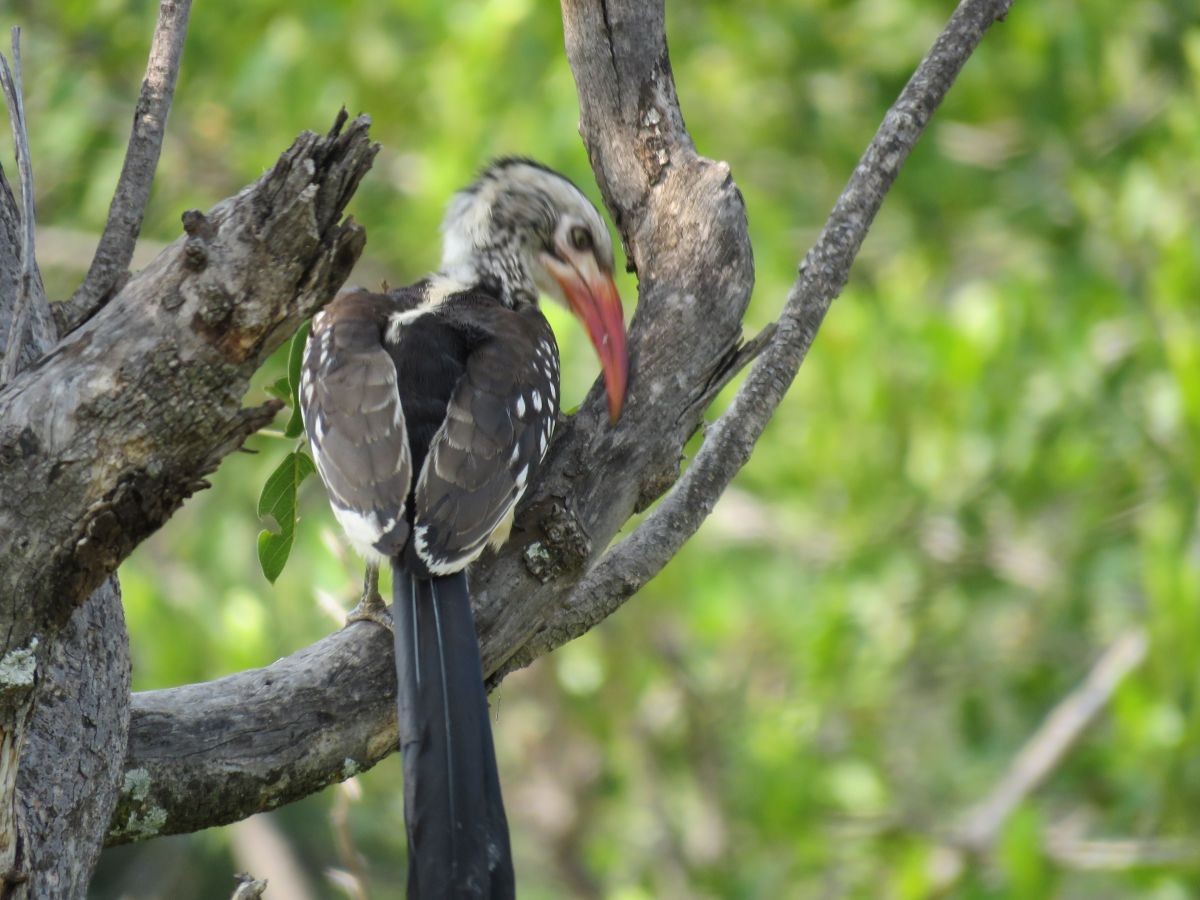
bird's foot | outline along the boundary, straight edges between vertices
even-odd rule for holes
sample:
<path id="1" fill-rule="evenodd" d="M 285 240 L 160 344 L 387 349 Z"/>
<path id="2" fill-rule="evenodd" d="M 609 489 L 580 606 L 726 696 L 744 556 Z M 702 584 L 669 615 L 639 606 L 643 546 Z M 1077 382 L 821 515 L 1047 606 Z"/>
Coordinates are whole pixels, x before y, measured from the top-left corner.
<path id="1" fill-rule="evenodd" d="M 349 625 L 354 622 L 361 621 L 370 621 L 391 632 L 393 628 L 392 618 L 380 594 L 376 592 L 373 596 L 364 596 L 355 608 L 348 613 L 345 624 Z"/>
<path id="2" fill-rule="evenodd" d="M 347 616 L 345 623 L 347 626 L 356 621 L 370 621 L 392 633 L 393 629 L 392 618 L 378 589 L 378 570 L 369 566 L 364 581 L 363 591 L 358 604 Z"/>

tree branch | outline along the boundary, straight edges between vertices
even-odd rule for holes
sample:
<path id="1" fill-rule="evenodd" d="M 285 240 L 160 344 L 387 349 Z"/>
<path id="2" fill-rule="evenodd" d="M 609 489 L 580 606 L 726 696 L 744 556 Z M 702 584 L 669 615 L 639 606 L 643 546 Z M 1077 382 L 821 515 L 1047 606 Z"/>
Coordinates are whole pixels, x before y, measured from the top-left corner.
<path id="1" fill-rule="evenodd" d="M 44 885 L 51 885 L 65 897 L 84 897 L 103 844 L 106 827 L 113 813 L 124 774 L 122 765 L 128 738 L 130 706 L 130 664 L 121 595 L 115 575 L 107 579 L 75 612 L 49 648 L 40 667 L 33 712 L 20 761 L 16 789 L 25 827 L 27 859 L 23 871 L 29 878 L 31 896 L 46 896 Z"/>
<path id="2" fill-rule="evenodd" d="M 1008 817 L 1055 770 L 1099 713 L 1103 710 L 1118 687 L 1144 660 L 1148 647 L 1148 638 L 1140 628 L 1125 633 L 1106 650 L 1080 685 L 1058 703 L 1018 753 L 1006 773 L 984 800 L 970 810 L 958 827 L 955 842 L 973 852 L 982 852 L 994 846 Z"/>
<path id="3" fill-rule="evenodd" d="M 140 230 L 159 158 L 180 65 L 192 0 L 161 0 L 145 76 L 141 88 L 123 166 L 110 207 L 107 222 L 86 277 L 70 299 L 57 310 L 62 333 L 66 334 L 88 319 L 120 289 L 129 273 L 128 269 Z"/>
<path id="4" fill-rule="evenodd" d="M 1084 839 L 1051 833 L 1046 843 L 1045 852 L 1058 866 L 1075 870 L 1114 873 L 1140 868 L 1157 868 L 1178 867 L 1194 870 L 1200 855 L 1200 840 L 1194 837 L 1172 838 L 1144 838 Z"/>
<path id="5" fill-rule="evenodd" d="M 562 6 L 567 52 L 580 97 L 582 135 L 605 200 L 621 234 L 629 264 L 639 275 L 638 307 L 630 326 L 630 383 L 619 425 L 610 428 L 599 382 L 578 412 L 559 429 L 538 481 L 518 511 L 517 530 L 499 556 L 486 559 L 472 572 L 477 622 L 486 647 L 500 656 L 485 659 L 485 670 L 493 674 L 525 665 L 537 654 L 526 646 L 629 517 L 650 504 L 678 477 L 681 449 L 697 428 L 703 412 L 697 401 L 731 369 L 741 337 L 741 322 L 753 285 L 753 262 L 743 202 L 726 165 L 698 156 L 683 123 L 667 54 L 662 4 L 630 0 L 568 0 Z"/>
<path id="6" fill-rule="evenodd" d="M 242 873 L 235 876 L 236 886 L 230 900 L 261 900 L 268 884 L 266 880 L 258 880 L 247 874 Z"/>
<path id="7" fill-rule="evenodd" d="M 994 851 L 1008 818 L 1055 770 L 1106 705 L 1119 686 L 1143 662 L 1148 649 L 1148 637 L 1142 629 L 1136 628 L 1124 632 L 1101 656 L 1081 683 L 1057 704 L 1017 754 L 1004 775 L 984 799 L 966 812 L 939 849 L 934 874 L 934 894 L 941 896 L 950 890 L 967 874 L 969 858 Z M 1062 865 L 1077 868 L 1111 868 L 1150 864 L 1157 859 L 1167 865 L 1182 846 L 1194 848 L 1194 842 L 1175 843 L 1165 839 L 1145 841 L 1082 841 L 1061 828 L 1052 830 L 1044 851 Z"/>
<path id="8" fill-rule="evenodd" d="M 519 511 L 514 536 L 497 557 L 485 558 L 471 573 L 484 667 L 492 682 L 598 622 L 651 577 L 698 525 L 741 464 L 790 382 L 901 164 L 985 29 L 1008 8 L 1010 0 L 965 0 L 881 126 L 804 266 L 771 342 L 739 354 L 740 321 L 752 286 L 753 270 L 741 199 L 725 165 L 698 157 L 682 122 L 667 55 L 661 4 L 629 0 L 563 0 L 567 51 L 580 93 L 581 129 L 597 178 L 639 278 L 639 305 L 631 327 L 631 387 L 621 422 L 611 429 L 599 386 L 558 432 L 543 476 Z M 123 797 L 110 834 L 112 842 L 207 827 L 303 796 L 376 761 L 395 747 L 391 645 L 367 626 L 354 626 L 264 669 L 205 684 L 135 695 L 126 772 L 137 775 L 138 788 Z M 708 390 L 759 349 L 763 356 L 685 477 L 633 538 L 617 546 L 576 590 L 575 582 L 634 510 L 644 508 L 676 480 L 681 447 L 696 429 Z"/>
<path id="9" fill-rule="evenodd" d="M 232 821 L 291 802 L 368 768 L 397 748 L 395 677 L 390 635 L 378 626 L 359 622 L 263 669 L 245 671 L 213 682 L 134 694 L 125 783 L 108 835 L 109 846 L 162 834 L 188 832 Z"/>
<path id="10" fill-rule="evenodd" d="M 304 134 L 255 185 L 203 215 L 194 211 L 184 216 L 186 233 L 128 284 L 98 318 L 62 341 L 41 365 L 22 374 L 0 391 L 0 527 L 0 611 L 29 622 L 25 643 L 37 631 L 53 632 L 71 610 L 145 537 L 161 524 L 231 450 L 274 416 L 276 406 L 242 409 L 241 399 L 258 364 L 338 289 L 360 251 L 365 238 L 357 224 L 340 222 L 341 213 L 377 150 L 367 139 L 368 119 L 360 117 L 343 132 L 344 112 L 330 135 Z"/>
<path id="11" fill-rule="evenodd" d="M 40 291 L 36 268 L 35 235 L 34 186 L 23 100 L 22 72 L 20 50 L 20 28 L 13 27 L 12 32 L 12 64 L 0 53 L 0 81 L 8 110 L 20 180 L 22 200 L 19 285 L 14 312 L 7 338 L 0 377 L 0 386 L 11 381 L 19 369 L 28 321 L 35 291 Z"/>
<path id="12" fill-rule="evenodd" d="M 538 649 L 544 653 L 582 634 L 607 617 L 660 571 L 708 516 L 722 492 L 745 463 L 804 360 L 827 311 L 847 281 L 851 265 L 887 193 L 929 121 L 988 27 L 1006 14 L 1013 0 L 963 0 L 890 110 L 860 160 L 816 242 L 803 261 L 777 325 L 777 332 L 760 356 L 727 411 L 709 428 L 704 442 L 688 470 L 657 507 L 630 536 L 611 549 L 583 579 L 540 636 Z"/>

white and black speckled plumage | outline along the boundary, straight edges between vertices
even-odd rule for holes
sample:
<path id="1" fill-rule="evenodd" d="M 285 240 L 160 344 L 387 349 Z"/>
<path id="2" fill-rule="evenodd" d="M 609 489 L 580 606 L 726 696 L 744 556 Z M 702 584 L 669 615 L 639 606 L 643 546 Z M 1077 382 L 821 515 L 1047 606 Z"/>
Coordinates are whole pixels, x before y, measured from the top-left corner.
<path id="1" fill-rule="evenodd" d="M 356 292 L 341 295 L 314 323 L 302 370 L 302 410 L 315 459 L 335 513 L 354 546 L 368 558 L 402 558 L 406 569 L 417 575 L 446 575 L 460 570 L 478 557 L 525 491 L 546 452 L 558 412 L 559 376 L 557 344 L 545 318 L 532 303 L 511 309 L 479 287 L 445 291 L 437 278 L 388 294 Z"/>
<path id="2" fill-rule="evenodd" d="M 585 227 L 596 266 L 611 274 L 612 244 L 596 209 L 563 177 L 527 160 L 500 160 L 451 202 L 444 226 L 442 271 L 409 287 L 386 293 L 355 291 L 342 294 L 315 319 L 303 363 L 300 402 L 310 445 L 335 514 L 355 547 L 375 565 L 387 558 L 394 568 L 394 621 L 400 732 L 405 768 L 405 815 L 410 849 L 409 898 L 515 897 L 514 875 L 464 569 L 488 547 L 507 536 L 514 508 L 533 481 L 553 436 L 560 401 L 558 349 L 552 331 L 537 306 L 539 291 L 562 297 L 560 289 L 537 259 L 574 231 Z"/>

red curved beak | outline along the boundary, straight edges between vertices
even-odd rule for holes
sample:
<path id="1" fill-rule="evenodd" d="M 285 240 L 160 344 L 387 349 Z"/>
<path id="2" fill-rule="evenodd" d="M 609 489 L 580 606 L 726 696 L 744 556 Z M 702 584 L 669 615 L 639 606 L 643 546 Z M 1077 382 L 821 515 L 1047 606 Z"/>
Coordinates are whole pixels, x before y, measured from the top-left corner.
<path id="1" fill-rule="evenodd" d="M 572 310 L 583 323 L 600 359 L 608 398 L 610 421 L 615 424 L 619 417 L 625 398 L 628 374 L 628 361 L 623 314 L 620 298 L 611 274 L 601 270 L 592 257 L 587 257 L 585 264 L 579 268 L 547 254 L 543 258 L 543 262 L 560 286 Z"/>

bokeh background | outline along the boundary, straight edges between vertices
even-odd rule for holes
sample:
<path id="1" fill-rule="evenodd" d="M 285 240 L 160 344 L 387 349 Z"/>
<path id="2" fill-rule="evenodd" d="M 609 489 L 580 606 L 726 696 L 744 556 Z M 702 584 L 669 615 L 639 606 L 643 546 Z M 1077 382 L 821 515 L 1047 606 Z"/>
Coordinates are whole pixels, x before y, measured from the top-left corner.
<path id="1" fill-rule="evenodd" d="M 1200 238 L 1200 15 L 1193 0 L 1018 1 L 977 52 L 900 177 L 798 379 L 750 462 L 700 533 L 656 580 L 601 628 L 506 680 L 495 699 L 497 741 L 525 898 L 1090 897 L 1186 898 L 1200 892 Z M 371 113 L 383 152 L 351 206 L 370 238 L 356 281 L 405 283 L 436 265 L 441 205 L 492 154 L 531 154 L 567 172 L 598 200 L 576 130 L 577 110 L 556 5 L 525 0 L 203 0 L 196 5 L 141 256 L 179 235 L 183 210 L 208 207 L 261 174 L 301 129 L 326 129 L 340 106 Z M 950 0 L 692 0 L 669 3 L 668 32 L 683 111 L 701 152 L 729 162 L 746 199 L 758 268 L 748 332 L 776 316 L 799 261 L 880 119 L 952 9 Z M 319 483 L 303 486 L 297 551 L 277 585 L 267 584 L 255 560 L 257 491 L 291 443 L 264 435 L 222 465 L 213 483 L 120 568 L 139 690 L 196 681 L 267 663 L 333 630 L 358 589 L 358 565 L 339 546 Z M 151 0 L 0 0 L 0 25 L 24 25 L 27 105 L 38 186 L 41 255 L 53 297 L 69 295 L 104 223 L 155 18 Z M 400 763 L 393 757 L 350 783 L 244 824 L 106 853 L 94 898 L 227 897 L 235 870 L 270 876 L 274 898 L 401 897 L 404 867 Z M 1021 803 L 981 860 L 963 858 L 950 846 L 953 826 L 998 783 L 1025 742 L 1109 646 L 1145 630 L 1150 650 L 1039 790 Z M 559 315 L 568 404 L 586 391 L 597 367 L 577 328 Z M 273 359 L 261 383 L 282 373 Z"/>

